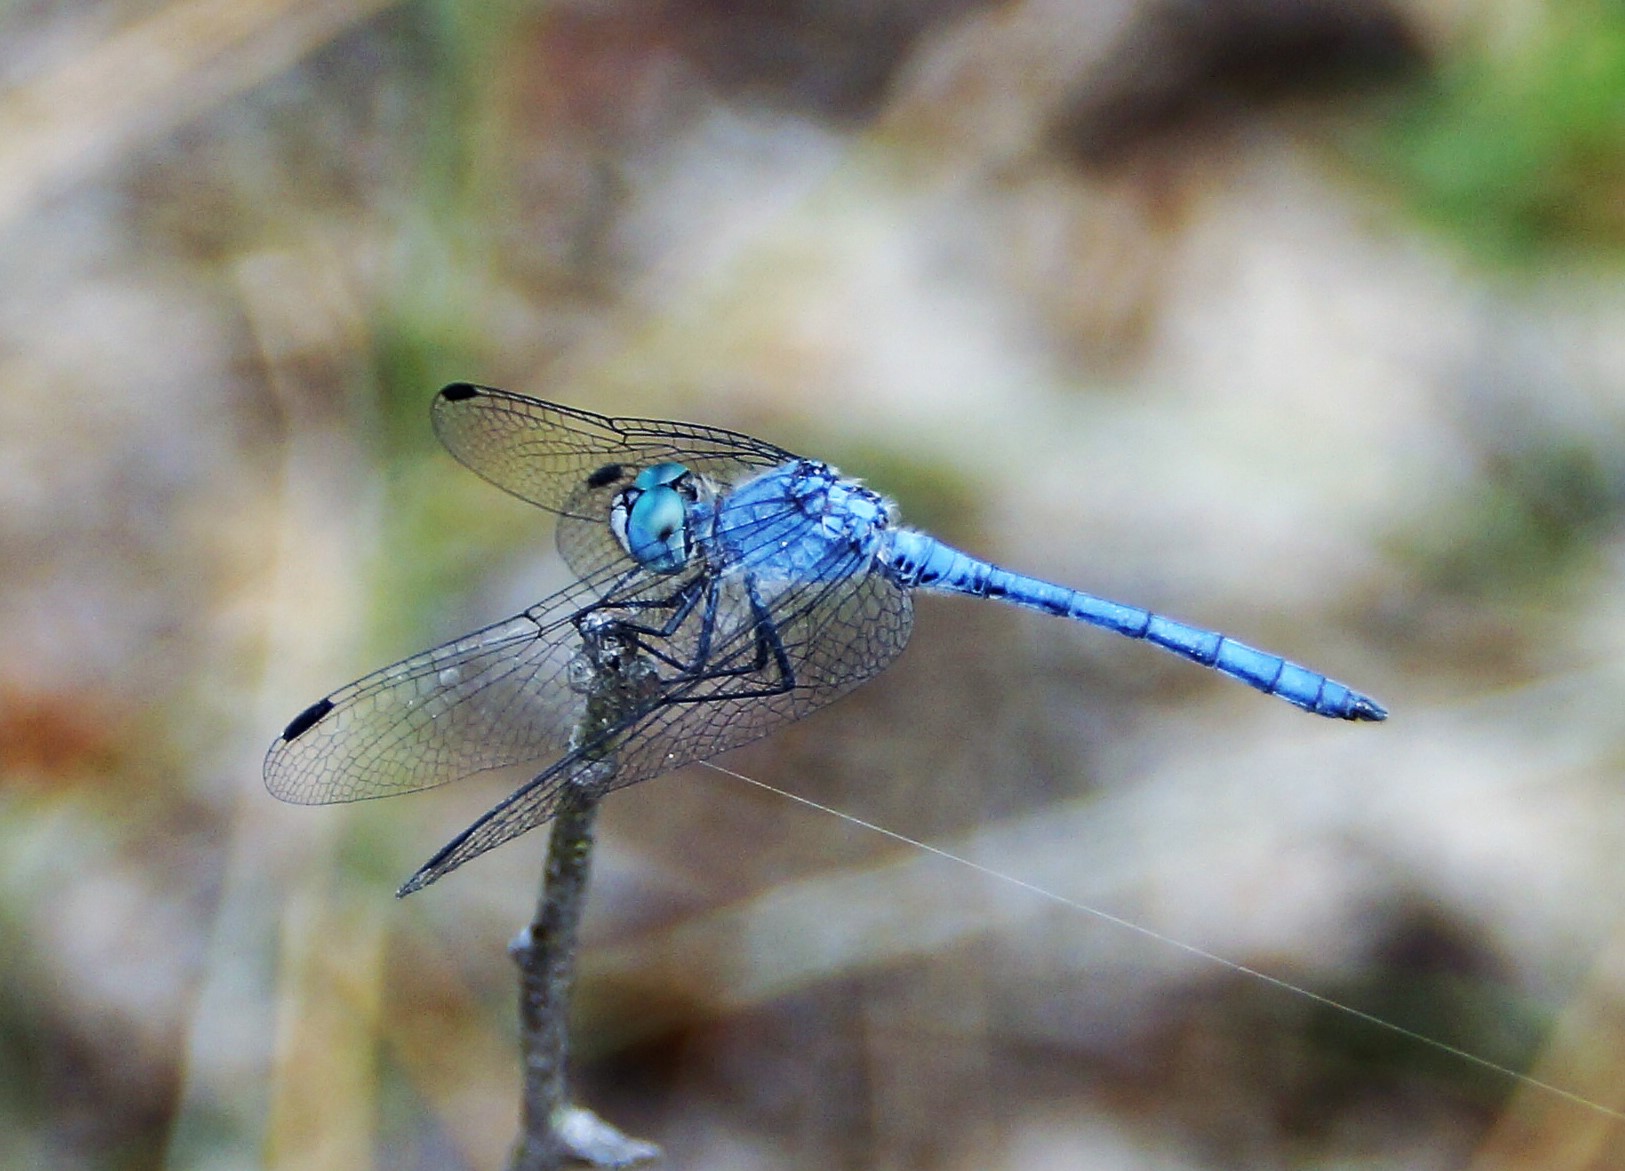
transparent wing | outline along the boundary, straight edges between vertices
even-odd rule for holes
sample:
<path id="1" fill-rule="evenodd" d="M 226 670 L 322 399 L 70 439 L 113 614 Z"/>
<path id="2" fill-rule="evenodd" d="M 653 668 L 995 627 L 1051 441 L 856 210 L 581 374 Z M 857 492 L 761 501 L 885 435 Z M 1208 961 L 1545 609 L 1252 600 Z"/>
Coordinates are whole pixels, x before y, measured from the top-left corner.
<path id="1" fill-rule="evenodd" d="M 479 771 L 552 758 L 567 750 L 582 701 L 568 686 L 567 670 L 580 645 L 572 616 L 600 601 L 605 581 L 577 582 L 519 615 L 384 668 L 325 697 L 296 717 L 270 748 L 263 767 L 266 785 L 276 797 L 295 803 L 322 804 L 394 795 L 429 788 Z"/>
<path id="2" fill-rule="evenodd" d="M 606 519 L 608 500 L 644 467 L 664 462 L 679 462 L 725 487 L 797 456 L 747 435 L 716 428 L 668 421 L 605 416 L 492 388 L 457 382 L 441 390 L 432 404 L 432 423 L 437 436 L 457 460 L 506 492 L 554 512 L 601 524 Z"/>
<path id="3" fill-rule="evenodd" d="M 707 618 L 701 606 L 666 638 L 642 638 L 642 662 L 655 664 L 663 679 L 656 699 L 634 706 L 608 733 L 575 749 L 487 813 L 446 846 L 401 888 L 402 895 L 420 889 L 472 858 L 550 819 L 578 785 L 599 793 L 633 784 L 750 742 L 821 707 L 878 673 L 902 652 L 912 625 L 910 596 L 887 578 L 854 563 L 849 574 L 829 572 L 826 580 L 788 583 L 771 595 L 743 575 L 718 582 L 710 613 L 712 649 L 701 672 L 684 676 L 656 655 L 682 662 L 694 653 Z M 782 671 L 789 664 L 793 686 Z"/>
<path id="4" fill-rule="evenodd" d="M 268 751 L 263 772 L 268 789 L 282 800 L 305 804 L 348 802 L 423 790 L 485 770 L 566 757 L 583 717 L 584 699 L 569 683 L 570 664 L 583 650 L 574 617 L 588 611 L 655 623 L 672 609 L 653 604 L 696 582 L 628 573 L 617 583 L 596 579 L 572 584 L 521 614 L 382 669 L 330 694 L 294 718 Z M 905 645 L 912 619 L 909 596 L 881 575 L 864 575 L 786 589 L 771 600 L 758 598 L 772 616 L 767 630 L 759 630 L 743 577 L 721 583 L 712 611 L 711 648 L 704 671 L 685 673 L 680 666 L 695 661 L 704 613 L 699 606 L 670 635 L 640 635 L 662 679 L 648 709 L 674 705 L 682 719 L 657 720 L 666 745 L 648 756 L 665 770 L 741 745 L 816 709 L 885 668 Z M 794 686 L 776 693 L 784 675 L 772 658 L 755 667 L 764 636 L 775 639 L 791 669 Z M 630 755 L 614 787 L 658 774 L 629 767 L 642 751 Z M 621 737 L 645 712 L 623 718 Z"/>
<path id="5" fill-rule="evenodd" d="M 632 564 L 606 527 L 612 500 L 645 466 L 678 461 L 724 490 L 762 470 L 795 458 L 791 453 L 746 435 L 716 428 L 660 420 L 609 417 L 492 388 L 457 382 L 443 389 L 434 400 L 431 415 L 436 434 L 455 458 L 485 479 L 513 495 L 561 515 L 556 544 L 565 560 L 580 577 L 614 566 L 628 568 Z"/>

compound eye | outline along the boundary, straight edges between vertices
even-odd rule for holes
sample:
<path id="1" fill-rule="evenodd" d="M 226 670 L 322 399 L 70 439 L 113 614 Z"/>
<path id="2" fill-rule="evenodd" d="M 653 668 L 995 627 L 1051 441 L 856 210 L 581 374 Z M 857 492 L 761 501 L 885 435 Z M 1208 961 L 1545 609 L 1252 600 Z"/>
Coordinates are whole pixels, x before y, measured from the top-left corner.
<path id="1" fill-rule="evenodd" d="M 688 562 L 691 544 L 687 503 L 680 491 L 662 484 L 634 494 L 630 490 L 617 499 L 611 513 L 611 529 L 631 557 L 644 567 L 659 573 L 674 573 Z"/>
<path id="2" fill-rule="evenodd" d="M 688 469 L 680 463 L 667 462 L 647 467 L 638 474 L 632 485 L 634 489 L 647 490 L 658 487 L 677 487 L 684 478 L 688 476 Z"/>

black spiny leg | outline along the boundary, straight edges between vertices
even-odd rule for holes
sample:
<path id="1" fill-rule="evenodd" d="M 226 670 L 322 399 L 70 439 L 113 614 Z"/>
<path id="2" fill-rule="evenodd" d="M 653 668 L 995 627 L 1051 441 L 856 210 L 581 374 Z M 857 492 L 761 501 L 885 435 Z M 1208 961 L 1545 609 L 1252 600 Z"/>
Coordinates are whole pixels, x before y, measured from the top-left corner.
<path id="1" fill-rule="evenodd" d="M 589 607 L 574 615 L 573 622 L 584 640 L 602 637 L 601 631 L 588 631 L 582 625 L 589 620 L 596 620 L 641 651 L 678 672 L 686 672 L 690 665 L 663 651 L 649 639 L 669 640 L 691 615 L 702 594 L 705 579 L 696 575 L 666 598 L 634 600 L 622 603 Z M 658 627 L 607 615 L 613 612 L 633 612 L 670 609 L 671 613 L 663 625 Z"/>
<path id="2" fill-rule="evenodd" d="M 575 616 L 575 624 L 584 639 L 603 639 L 606 628 L 630 648 L 677 672 L 665 681 L 669 690 L 662 703 L 692 703 L 776 696 L 795 689 L 795 671 L 770 612 L 753 578 L 745 578 L 746 597 L 750 608 L 750 661 L 724 667 L 714 663 L 714 650 L 724 577 L 715 575 L 696 575 L 665 597 L 608 604 L 585 609 Z M 767 684 L 735 692 L 695 691 L 704 683 L 762 675 L 776 668 L 777 679 Z M 697 606 L 700 619 L 692 655 L 677 656 L 664 646 L 695 616 Z M 623 618 L 617 615 L 662 610 L 671 611 L 660 625 Z M 738 661 L 740 651 L 725 655 L 723 662 Z M 595 631 L 585 628 L 590 621 L 603 624 Z"/>
<path id="3" fill-rule="evenodd" d="M 767 671 L 770 659 L 778 670 L 779 680 L 771 685 L 737 692 L 669 695 L 666 702 L 692 703 L 777 696 L 793 690 L 796 685 L 794 669 L 772 617 L 760 596 L 753 578 L 746 578 L 746 588 L 752 615 L 752 642 L 755 657 L 748 665 L 709 669 L 698 654 L 692 668 L 693 676 L 682 688 L 687 692 L 702 683 L 761 674 Z M 702 641 L 708 643 L 710 628 L 714 622 L 715 599 L 709 605 Z"/>

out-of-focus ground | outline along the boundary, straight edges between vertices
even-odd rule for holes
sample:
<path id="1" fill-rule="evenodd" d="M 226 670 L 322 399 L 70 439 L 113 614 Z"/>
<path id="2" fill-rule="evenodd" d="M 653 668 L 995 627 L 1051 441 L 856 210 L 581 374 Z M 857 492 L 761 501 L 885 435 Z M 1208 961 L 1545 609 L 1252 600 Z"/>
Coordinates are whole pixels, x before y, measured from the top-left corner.
<path id="1" fill-rule="evenodd" d="M 392 887 L 503 789 L 501 778 L 361 807 L 285 808 L 262 789 L 260 755 L 293 713 L 349 677 L 527 606 L 562 583 L 547 516 L 498 494 L 434 447 L 425 410 L 440 383 L 466 378 L 597 409 L 727 425 L 832 461 L 896 496 L 909 519 L 1005 564 L 1223 629 L 1332 673 L 1391 705 L 1385 726 L 1322 722 L 1139 645 L 986 604 L 922 599 L 911 649 L 886 675 L 816 717 L 726 759 L 731 767 L 1565 1089 L 1589 1106 L 1388 1032 L 1308 998 L 700 768 L 623 791 L 606 805 L 576 1016 L 581 1095 L 683 1168 L 1374 1168 L 1572 1171 L 1624 1167 L 1625 1046 L 1625 14 L 1608 0 L 1101 0 L 388 4 L 363 0 L 126 0 L 9 5 L 0 21 L 0 1165 L 21 1168 L 497 1168 L 517 1120 L 512 971 L 503 947 L 533 902 L 545 836 L 533 833 L 402 903 Z"/>

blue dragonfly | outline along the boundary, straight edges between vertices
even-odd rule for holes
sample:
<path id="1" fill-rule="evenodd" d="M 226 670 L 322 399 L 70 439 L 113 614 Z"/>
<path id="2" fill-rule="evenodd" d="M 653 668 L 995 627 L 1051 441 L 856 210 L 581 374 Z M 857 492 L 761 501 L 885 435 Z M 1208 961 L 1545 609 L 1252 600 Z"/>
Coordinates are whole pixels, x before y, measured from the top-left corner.
<path id="1" fill-rule="evenodd" d="M 346 802 L 422 790 L 486 770 L 533 764 L 542 770 L 446 845 L 401 887 L 401 895 L 420 889 L 480 854 L 550 819 L 574 794 L 608 792 L 723 753 L 817 710 L 882 671 L 904 648 L 912 625 L 912 592 L 920 589 L 995 599 L 1139 638 L 1321 716 L 1379 722 L 1388 714 L 1375 700 L 1325 676 L 1221 634 L 1002 569 L 898 523 L 893 503 L 828 465 L 733 431 L 676 422 L 609 417 L 486 387 L 456 382 L 438 393 L 431 412 L 435 433 L 458 460 L 499 488 L 558 515 L 557 547 L 578 580 L 522 613 L 376 672 L 316 702 L 293 719 L 268 751 L 263 777 L 274 796 L 300 804 Z"/>

